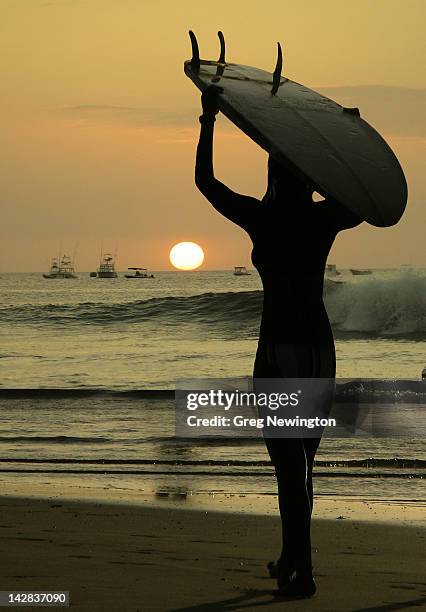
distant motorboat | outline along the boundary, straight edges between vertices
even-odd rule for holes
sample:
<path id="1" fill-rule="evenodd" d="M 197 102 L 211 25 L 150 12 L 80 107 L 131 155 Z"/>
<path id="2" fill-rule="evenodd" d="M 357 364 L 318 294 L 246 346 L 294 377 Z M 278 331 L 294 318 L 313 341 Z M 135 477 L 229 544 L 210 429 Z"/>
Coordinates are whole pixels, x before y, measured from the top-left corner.
<path id="1" fill-rule="evenodd" d="M 91 273 L 90 275 L 91 277 L 106 278 L 117 278 L 118 275 L 115 269 L 115 264 L 113 256 L 110 254 L 104 254 L 101 258 L 100 264 L 97 273 Z"/>
<path id="2" fill-rule="evenodd" d="M 367 275 L 372 274 L 372 271 L 369 269 L 350 269 L 351 273 L 354 275 Z"/>
<path id="3" fill-rule="evenodd" d="M 337 269 L 336 265 L 334 264 L 327 264 L 325 270 L 325 272 L 326 276 L 331 277 L 337 276 L 341 274 L 340 273 Z"/>
<path id="4" fill-rule="evenodd" d="M 77 277 L 74 270 L 74 265 L 69 256 L 63 254 L 62 258 L 52 258 L 51 265 L 49 273 L 43 274 L 43 277 L 47 279 L 76 279 Z"/>
<path id="5" fill-rule="evenodd" d="M 147 269 L 146 268 L 136 267 L 129 267 L 128 270 L 132 270 L 136 273 L 132 274 L 124 274 L 125 278 L 132 279 L 148 279 L 154 278 L 154 275 L 149 273 Z"/>
<path id="6" fill-rule="evenodd" d="M 341 280 L 336 280 L 332 278 L 326 278 L 325 281 L 325 289 L 333 289 L 347 284 L 345 281 Z"/>
<path id="7" fill-rule="evenodd" d="M 250 272 L 248 272 L 245 266 L 235 266 L 234 269 L 234 273 L 232 273 L 236 276 L 245 276 L 250 275 Z"/>

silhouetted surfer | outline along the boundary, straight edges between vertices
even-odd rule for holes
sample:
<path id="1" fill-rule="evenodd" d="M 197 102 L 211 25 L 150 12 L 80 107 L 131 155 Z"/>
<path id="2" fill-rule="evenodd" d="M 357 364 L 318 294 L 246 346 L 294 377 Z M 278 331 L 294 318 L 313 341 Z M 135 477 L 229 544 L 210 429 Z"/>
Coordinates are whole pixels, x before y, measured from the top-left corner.
<path id="1" fill-rule="evenodd" d="M 335 378 L 335 353 L 333 336 L 322 298 L 326 260 L 336 235 L 339 231 L 357 226 L 362 221 L 343 206 L 331 200 L 314 203 L 312 199 L 313 189 L 288 171 L 270 156 L 268 166 L 268 189 L 262 201 L 235 193 L 215 178 L 213 170 L 213 134 L 219 88 L 210 86 L 202 95 L 201 132 L 197 150 L 195 180 L 197 186 L 217 211 L 247 231 L 253 243 L 252 260 L 261 277 L 264 290 L 264 299 L 259 341 L 254 368 L 254 378 Z M 310 527 L 313 502 L 312 473 L 314 459 L 320 439 L 264 438 L 276 474 L 283 536 L 282 553 L 278 561 L 268 565 L 271 576 L 278 579 L 279 594 L 287 596 L 310 596 L 316 591 L 312 573 Z"/>

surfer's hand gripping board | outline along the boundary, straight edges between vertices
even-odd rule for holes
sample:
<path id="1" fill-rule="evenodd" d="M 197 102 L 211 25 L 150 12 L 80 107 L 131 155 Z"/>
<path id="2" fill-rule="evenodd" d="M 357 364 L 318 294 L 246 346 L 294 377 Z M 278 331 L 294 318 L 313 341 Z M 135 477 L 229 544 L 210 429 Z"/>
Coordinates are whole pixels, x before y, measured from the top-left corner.
<path id="1" fill-rule="evenodd" d="M 203 114 L 208 115 L 216 115 L 219 111 L 219 103 L 218 96 L 223 92 L 223 88 L 219 87 L 215 85 L 211 85 L 202 91 L 201 99 Z"/>
<path id="2" fill-rule="evenodd" d="M 220 86 L 223 92 L 214 98 L 220 110 L 238 127 L 282 164 L 306 182 L 314 186 L 315 190 L 325 197 L 333 198 L 360 218 L 376 226 L 389 226 L 397 223 L 404 211 L 407 199 L 407 186 L 403 172 L 397 158 L 384 140 L 360 115 L 358 109 L 346 108 L 308 88 L 281 76 L 282 62 L 281 48 L 279 44 L 277 63 L 273 74 L 248 66 L 225 62 L 225 43 L 222 33 L 218 33 L 221 51 L 219 61 L 201 60 L 195 35 L 190 31 L 193 58 L 185 62 L 184 69 L 186 74 L 202 92 L 212 85 Z"/>

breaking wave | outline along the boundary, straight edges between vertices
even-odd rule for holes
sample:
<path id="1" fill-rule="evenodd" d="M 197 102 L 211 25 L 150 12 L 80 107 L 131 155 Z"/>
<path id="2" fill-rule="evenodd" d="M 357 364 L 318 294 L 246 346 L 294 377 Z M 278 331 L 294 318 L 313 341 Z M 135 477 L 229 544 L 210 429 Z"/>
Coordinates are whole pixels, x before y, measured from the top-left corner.
<path id="1" fill-rule="evenodd" d="M 398 336 L 402 337 L 416 335 L 424 338 L 426 334 L 426 277 L 413 273 L 407 273 L 393 279 L 370 279 L 361 283 L 345 284 L 326 298 L 327 309 L 334 330 L 338 332 L 352 332 L 383 336 Z"/>

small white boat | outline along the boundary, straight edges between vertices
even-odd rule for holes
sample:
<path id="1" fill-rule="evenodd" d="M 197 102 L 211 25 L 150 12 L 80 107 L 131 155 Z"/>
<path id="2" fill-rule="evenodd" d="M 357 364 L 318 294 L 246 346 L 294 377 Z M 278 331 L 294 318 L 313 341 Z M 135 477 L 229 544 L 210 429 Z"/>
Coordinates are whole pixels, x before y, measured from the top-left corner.
<path id="1" fill-rule="evenodd" d="M 72 263 L 71 258 L 64 254 L 61 259 L 57 258 L 52 258 L 51 265 L 49 273 L 43 274 L 43 277 L 47 279 L 74 279 L 78 277 L 75 274 L 73 261 Z"/>
<path id="2" fill-rule="evenodd" d="M 347 284 L 346 282 L 342 280 L 338 280 L 331 278 L 326 277 L 325 282 L 325 290 L 335 289 L 336 288 Z"/>
<path id="3" fill-rule="evenodd" d="M 234 273 L 232 273 L 236 276 L 246 276 L 250 275 L 250 272 L 248 272 L 245 266 L 235 266 L 234 269 Z"/>
<path id="4" fill-rule="evenodd" d="M 132 279 L 148 279 L 154 278 L 154 275 L 149 273 L 147 269 L 146 268 L 136 267 L 129 267 L 128 270 L 133 270 L 135 274 L 124 274 L 125 278 Z"/>
<path id="5" fill-rule="evenodd" d="M 354 275 L 367 275 L 372 274 L 372 271 L 369 269 L 350 269 L 351 273 Z"/>

